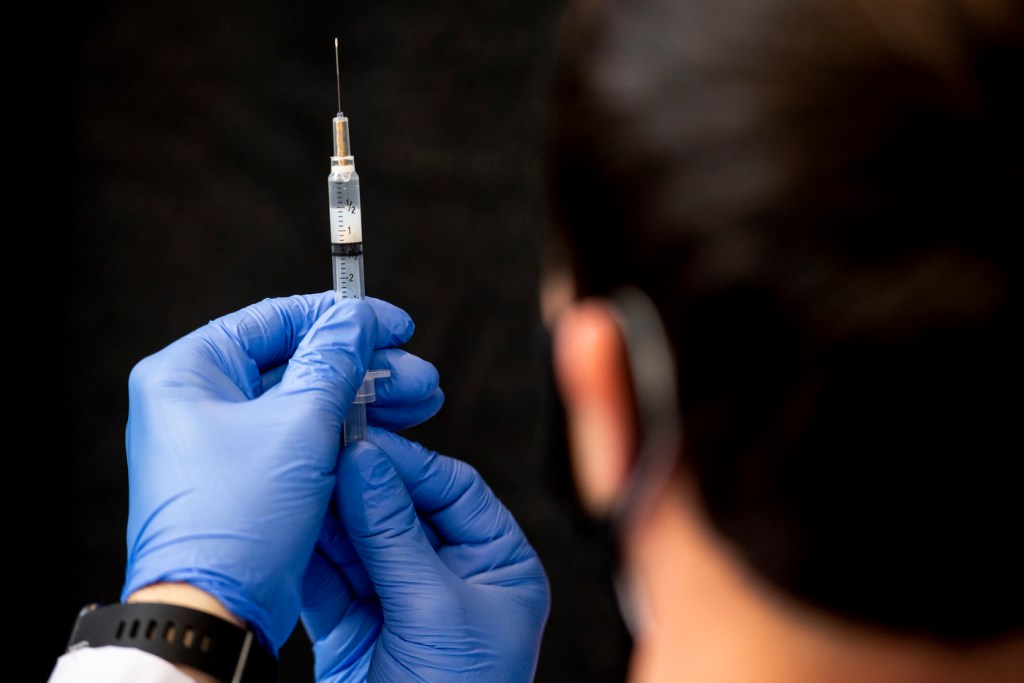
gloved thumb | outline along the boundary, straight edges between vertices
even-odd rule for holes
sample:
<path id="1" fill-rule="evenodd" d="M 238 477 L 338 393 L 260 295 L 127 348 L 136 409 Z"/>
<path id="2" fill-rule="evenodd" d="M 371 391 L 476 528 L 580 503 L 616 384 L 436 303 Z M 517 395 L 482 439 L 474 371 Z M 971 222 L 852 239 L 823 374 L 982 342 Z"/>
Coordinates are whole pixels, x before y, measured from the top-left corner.
<path id="1" fill-rule="evenodd" d="M 399 612 L 413 606 L 409 601 L 421 605 L 421 600 L 437 598 L 438 589 L 451 579 L 450 571 L 438 557 L 423 528 L 407 489 L 387 454 L 370 442 L 359 442 L 346 448 L 339 461 L 336 502 L 342 524 L 376 591 L 386 615 L 392 607 Z"/>

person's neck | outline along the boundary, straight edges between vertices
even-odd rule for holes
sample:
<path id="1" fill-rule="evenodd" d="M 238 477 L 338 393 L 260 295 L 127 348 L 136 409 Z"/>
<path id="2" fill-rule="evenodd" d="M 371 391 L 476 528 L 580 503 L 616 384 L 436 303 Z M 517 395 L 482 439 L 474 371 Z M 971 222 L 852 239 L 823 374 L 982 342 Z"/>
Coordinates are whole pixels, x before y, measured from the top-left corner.
<path id="1" fill-rule="evenodd" d="M 989 645 L 957 650 L 921 639 L 882 633 L 841 622 L 804 608 L 766 586 L 749 572 L 697 510 L 679 494 L 680 488 L 669 487 L 637 526 L 627 544 L 632 583 L 643 602 L 640 611 L 649 617 L 637 635 L 630 675 L 630 683 L 650 683 L 688 681 L 726 683 L 798 683 L 827 681 L 831 683 L 938 683 L 1019 681 L 1024 667 L 1024 635 Z"/>

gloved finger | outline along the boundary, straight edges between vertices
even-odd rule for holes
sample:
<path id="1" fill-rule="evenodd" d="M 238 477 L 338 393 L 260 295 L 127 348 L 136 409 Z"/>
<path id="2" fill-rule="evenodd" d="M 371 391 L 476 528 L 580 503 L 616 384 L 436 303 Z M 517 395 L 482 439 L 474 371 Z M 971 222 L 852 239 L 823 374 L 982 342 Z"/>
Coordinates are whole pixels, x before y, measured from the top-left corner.
<path id="1" fill-rule="evenodd" d="M 509 511 L 494 495 L 476 470 L 466 463 L 441 455 L 418 444 L 381 429 L 370 429 L 368 439 L 387 453 L 415 506 L 430 522 L 445 544 L 454 548 L 445 555 L 445 560 L 454 570 L 453 561 L 459 566 L 456 572 L 462 576 L 488 570 L 493 557 L 506 557 L 505 565 L 536 557 L 520 528 Z M 483 547 L 487 552 L 475 552 Z"/>
<path id="2" fill-rule="evenodd" d="M 375 343 L 375 348 L 379 349 L 395 347 L 405 343 L 413 336 L 415 325 L 409 314 L 400 308 L 383 300 L 367 296 L 364 300 L 374 311 L 378 320 L 378 337 Z"/>
<path id="3" fill-rule="evenodd" d="M 376 402 L 367 404 L 367 416 L 369 424 L 394 431 L 402 430 L 427 421 L 439 411 L 444 402 L 444 392 L 438 387 L 431 395 L 415 403 L 395 405 L 380 405 Z"/>
<path id="4" fill-rule="evenodd" d="M 366 601 L 352 598 L 347 586 L 331 563 L 322 554 L 314 553 L 303 580 L 303 607 L 300 617 L 307 634 L 312 642 L 315 662 L 316 681 L 366 680 L 366 671 L 383 624 L 380 608 L 376 601 Z"/>
<path id="5" fill-rule="evenodd" d="M 432 395 L 439 385 L 440 379 L 437 371 L 433 364 L 405 351 L 398 349 L 382 349 L 374 352 L 369 366 L 374 370 L 388 370 L 391 375 L 378 379 L 375 384 L 376 390 L 376 403 L 382 405 L 394 405 L 416 403 Z"/>
<path id="6" fill-rule="evenodd" d="M 354 596 L 363 599 L 369 599 L 375 596 L 373 586 L 360 560 L 343 528 L 338 520 L 336 511 L 332 509 L 327 512 L 317 543 L 318 549 L 323 555 L 335 568 L 346 581 Z"/>
<path id="7" fill-rule="evenodd" d="M 436 369 L 431 363 L 399 349 L 382 349 L 374 352 L 370 365 L 373 370 L 386 369 L 390 373 L 388 377 L 379 378 L 375 383 L 376 399 L 367 405 L 367 416 L 370 423 L 392 430 L 403 429 L 428 420 L 439 410 L 444 400 L 444 394 L 438 387 L 439 377 Z"/>
<path id="8" fill-rule="evenodd" d="M 401 612 L 403 598 L 413 598 L 444 583 L 439 580 L 442 572 L 449 576 L 425 534 L 406 488 L 387 455 L 370 442 L 363 441 L 346 447 L 339 459 L 335 501 L 341 522 L 375 587 L 385 613 Z"/>
<path id="9" fill-rule="evenodd" d="M 351 589 L 338 570 L 325 556 L 318 547 L 314 552 L 303 576 L 301 600 L 302 609 L 301 618 L 311 640 L 318 640 L 330 632 L 345 614 L 354 598 Z"/>

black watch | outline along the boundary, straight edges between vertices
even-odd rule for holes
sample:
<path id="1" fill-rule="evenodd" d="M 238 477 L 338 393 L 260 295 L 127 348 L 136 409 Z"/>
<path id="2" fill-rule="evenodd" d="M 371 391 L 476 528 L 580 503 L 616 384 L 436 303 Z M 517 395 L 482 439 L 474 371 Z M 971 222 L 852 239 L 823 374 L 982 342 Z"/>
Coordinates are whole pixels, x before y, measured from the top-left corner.
<path id="1" fill-rule="evenodd" d="M 252 630 L 244 629 L 206 612 L 163 603 L 130 603 L 101 606 L 96 604 L 87 605 L 80 611 L 68 643 L 68 651 L 86 647 L 116 646 L 129 647 L 149 652 L 177 665 L 185 665 L 208 674 L 225 683 L 271 683 L 277 680 L 278 660 L 261 644 Z"/>

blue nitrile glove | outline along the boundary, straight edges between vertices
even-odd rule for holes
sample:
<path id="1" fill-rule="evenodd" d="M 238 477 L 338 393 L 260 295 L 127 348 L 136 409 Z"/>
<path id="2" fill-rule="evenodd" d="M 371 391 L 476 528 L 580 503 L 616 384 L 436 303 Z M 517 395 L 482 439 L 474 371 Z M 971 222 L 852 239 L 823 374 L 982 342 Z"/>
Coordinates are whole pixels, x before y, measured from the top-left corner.
<path id="1" fill-rule="evenodd" d="M 533 677 L 549 603 L 548 585 L 540 561 L 514 519 L 471 466 L 375 428 L 368 441 L 346 447 L 339 461 L 335 501 L 341 528 L 331 531 L 327 524 L 304 580 L 302 620 L 314 644 L 317 680 L 322 683 L 348 681 L 530 681 Z"/>
<path id="2" fill-rule="evenodd" d="M 300 609 L 301 582 L 334 489 L 343 418 L 367 368 L 391 369 L 392 377 L 378 381 L 378 402 L 368 418 L 393 428 L 423 421 L 437 411 L 443 399 L 434 366 L 392 347 L 408 340 L 414 327 L 407 313 L 377 300 L 335 302 L 332 292 L 323 294 L 270 299 L 214 321 L 137 364 L 129 381 L 130 409 L 126 436 L 129 476 L 128 560 L 122 598 L 154 582 L 187 582 L 215 596 L 230 612 L 249 623 L 275 652 L 291 633 Z M 286 362 L 284 373 L 275 373 L 280 382 L 266 390 L 262 374 Z"/>

